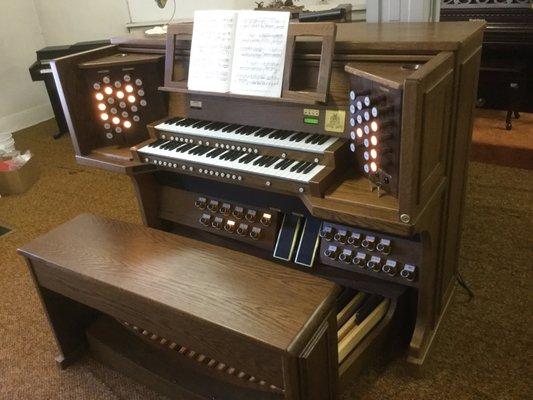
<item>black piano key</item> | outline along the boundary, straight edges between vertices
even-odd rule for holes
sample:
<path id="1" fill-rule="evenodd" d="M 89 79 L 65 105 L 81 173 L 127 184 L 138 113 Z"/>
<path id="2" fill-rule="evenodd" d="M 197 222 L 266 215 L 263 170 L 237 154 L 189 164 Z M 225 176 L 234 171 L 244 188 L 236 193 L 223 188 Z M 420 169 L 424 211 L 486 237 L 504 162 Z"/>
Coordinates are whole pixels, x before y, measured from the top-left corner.
<path id="1" fill-rule="evenodd" d="M 218 148 L 213 151 L 209 153 L 209 157 L 211 158 L 215 158 L 222 154 L 222 153 L 226 152 L 226 149 Z"/>
<path id="2" fill-rule="evenodd" d="M 157 147 L 163 143 L 167 141 L 164 139 L 157 139 L 157 140 L 149 144 L 148 147 Z"/>
<path id="3" fill-rule="evenodd" d="M 274 163 L 280 160 L 280 158 L 276 157 L 272 157 L 271 160 L 268 161 L 265 166 L 268 167 L 272 166 Z"/>
<path id="4" fill-rule="evenodd" d="M 165 142 L 159 146 L 157 147 L 160 149 L 166 149 L 166 147 L 172 143 L 171 141 L 167 141 Z"/>
<path id="5" fill-rule="evenodd" d="M 304 174 L 308 174 L 312 170 L 319 164 L 316 163 L 312 163 L 312 164 L 305 168 L 303 171 Z"/>
<path id="6" fill-rule="evenodd" d="M 300 134 L 295 140 L 296 142 L 300 142 L 308 136 L 308 135 L 304 133 L 300 133 Z"/>
<path id="7" fill-rule="evenodd" d="M 258 157 L 257 154 L 252 154 L 252 153 L 243 159 L 242 160 L 243 163 L 247 164 L 249 163 Z"/>
<path id="8" fill-rule="evenodd" d="M 202 146 L 204 147 L 200 150 L 199 150 L 197 154 L 199 155 L 203 155 L 210 151 L 212 148 L 208 146 Z"/>
<path id="9" fill-rule="evenodd" d="M 197 145 L 193 144 L 190 144 L 190 143 L 180 148 L 179 152 L 182 153 L 184 153 Z"/>
<path id="10" fill-rule="evenodd" d="M 289 159 L 285 161 L 280 167 L 281 170 L 285 170 L 286 169 L 290 166 L 295 162 L 295 160 Z"/>
<path id="11" fill-rule="evenodd" d="M 227 132 L 226 133 L 232 132 L 237 129 L 241 127 L 243 125 L 235 124 L 230 124 L 220 130 L 223 132 Z"/>
<path id="12" fill-rule="evenodd" d="M 303 161 L 301 161 L 297 162 L 298 163 L 292 165 L 290 171 L 293 172 L 303 164 Z"/>
<path id="13" fill-rule="evenodd" d="M 273 168 L 278 169 L 288 161 L 285 159 L 281 159 L 281 160 L 273 166 L 275 167 Z"/>
<path id="14" fill-rule="evenodd" d="M 262 128 L 255 132 L 254 131 L 254 136 L 259 137 L 263 137 L 273 132 L 273 129 L 267 128 Z"/>
<path id="15" fill-rule="evenodd" d="M 291 141 L 295 141 L 297 137 L 300 137 L 298 136 L 302 133 L 295 133 L 288 139 Z"/>
<path id="16" fill-rule="evenodd" d="M 305 140 L 305 143 L 309 143 L 313 141 L 317 135 L 315 134 L 312 135 Z"/>
<path id="17" fill-rule="evenodd" d="M 253 164 L 254 165 L 259 165 L 263 160 L 266 156 L 261 156 L 261 157 L 255 160 Z"/>
<path id="18" fill-rule="evenodd" d="M 180 143 L 177 147 L 173 149 L 175 152 L 179 152 L 183 147 L 187 145 L 186 143 Z"/>
<path id="19" fill-rule="evenodd" d="M 172 125 L 179 121 L 183 119 L 183 117 L 175 117 L 170 119 L 164 122 L 167 124 Z"/>
<path id="20" fill-rule="evenodd" d="M 221 160 L 226 160 L 230 158 L 233 153 L 233 151 L 229 150 L 228 151 L 222 154 L 218 157 Z"/>
<path id="21" fill-rule="evenodd" d="M 308 162 L 304 162 L 304 164 L 297 168 L 296 171 L 298 173 L 302 173 L 302 171 L 310 165 L 313 163 Z"/>
<path id="22" fill-rule="evenodd" d="M 238 128 L 233 132 L 236 134 L 244 134 L 245 130 L 246 130 L 247 126 L 242 126 Z"/>
<path id="23" fill-rule="evenodd" d="M 195 145 L 195 146 L 191 148 L 186 152 L 189 154 L 195 154 L 196 152 L 201 146 Z"/>
<path id="24" fill-rule="evenodd" d="M 322 135 L 317 135 L 315 139 L 310 143 L 314 144 L 318 144 L 322 138 L 324 136 Z"/>

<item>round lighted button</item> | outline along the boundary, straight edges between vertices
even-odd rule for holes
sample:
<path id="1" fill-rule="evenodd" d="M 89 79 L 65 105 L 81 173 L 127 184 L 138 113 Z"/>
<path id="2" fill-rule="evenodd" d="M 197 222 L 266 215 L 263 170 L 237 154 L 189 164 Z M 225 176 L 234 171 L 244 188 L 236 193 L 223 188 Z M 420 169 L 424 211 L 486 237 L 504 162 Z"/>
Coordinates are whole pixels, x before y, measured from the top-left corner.
<path id="1" fill-rule="evenodd" d="M 114 104 L 115 102 L 116 101 L 112 98 L 109 98 L 108 101 L 109 104 Z"/>
<path id="2" fill-rule="evenodd" d="M 107 84 L 110 82 L 110 78 L 107 76 L 106 75 L 103 79 L 103 82 Z"/>
<path id="3" fill-rule="evenodd" d="M 125 111 L 121 113 L 122 117 L 127 118 L 129 116 L 128 112 Z"/>
<path id="4" fill-rule="evenodd" d="M 377 107 L 372 107 L 371 111 L 372 115 L 374 118 L 378 116 L 378 111 Z"/>
<path id="5" fill-rule="evenodd" d="M 350 118 L 350 124 L 353 128 L 355 125 L 355 120 L 354 118 Z"/>
<path id="6" fill-rule="evenodd" d="M 351 139 L 354 140 L 356 139 L 356 135 L 354 131 L 351 131 L 350 134 Z"/>
<path id="7" fill-rule="evenodd" d="M 355 100 L 356 96 L 356 95 L 355 91 L 351 90 L 353 91 L 350 91 L 350 98 L 351 100 Z"/>
<path id="8" fill-rule="evenodd" d="M 116 133 L 121 133 L 122 132 L 122 128 L 118 127 L 116 127 L 115 130 Z"/>
<path id="9" fill-rule="evenodd" d="M 116 88 L 120 88 L 121 87 L 121 83 L 120 81 L 116 81 L 114 84 L 114 85 Z"/>
<path id="10" fill-rule="evenodd" d="M 135 83 L 137 86 L 141 86 L 143 83 L 141 79 L 137 79 L 136 78 Z"/>
<path id="11" fill-rule="evenodd" d="M 360 114 L 356 116 L 357 123 L 360 124 L 363 122 L 363 119 L 361 115 Z"/>
<path id="12" fill-rule="evenodd" d="M 126 82 L 130 82 L 131 78 L 130 75 L 126 75 L 128 74 L 124 75 L 124 81 Z"/>
<path id="13" fill-rule="evenodd" d="M 132 121 L 139 122 L 140 118 L 139 116 L 135 115 L 134 115 L 132 119 L 134 120 Z"/>
<path id="14" fill-rule="evenodd" d="M 356 112 L 356 109 L 354 105 L 352 103 L 350 106 L 350 113 L 353 114 Z"/>
<path id="15" fill-rule="evenodd" d="M 353 152 L 357 151 L 356 150 L 355 144 L 353 143 L 351 143 L 350 146 L 350 150 Z"/>
<path id="16" fill-rule="evenodd" d="M 106 138 L 108 139 L 112 139 L 113 138 L 113 134 L 111 132 L 107 132 L 106 134 Z"/>
<path id="17" fill-rule="evenodd" d="M 108 123 L 105 123 L 104 126 L 105 129 L 110 129 L 111 127 L 112 126 Z"/>
<path id="18" fill-rule="evenodd" d="M 131 110 L 132 112 L 136 112 L 138 111 L 138 107 L 134 105 L 131 106 Z"/>
<path id="19" fill-rule="evenodd" d="M 94 83 L 93 87 L 95 90 L 99 90 L 101 87 L 102 86 L 98 83 Z"/>
<path id="20" fill-rule="evenodd" d="M 144 90 L 140 89 L 138 92 L 138 95 L 142 97 L 142 96 L 146 95 L 145 94 Z"/>
<path id="21" fill-rule="evenodd" d="M 142 99 L 140 102 L 140 105 L 144 107 L 144 106 L 148 105 L 147 104 L 146 100 Z"/>

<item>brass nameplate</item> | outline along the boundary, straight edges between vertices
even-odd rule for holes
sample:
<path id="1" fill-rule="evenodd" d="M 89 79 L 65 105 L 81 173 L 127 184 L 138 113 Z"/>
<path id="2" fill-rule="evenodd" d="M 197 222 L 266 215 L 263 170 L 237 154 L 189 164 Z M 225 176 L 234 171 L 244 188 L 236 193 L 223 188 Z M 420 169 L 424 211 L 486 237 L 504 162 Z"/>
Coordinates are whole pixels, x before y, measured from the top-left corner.
<path id="1" fill-rule="evenodd" d="M 340 133 L 344 132 L 346 112 L 343 110 L 326 110 L 325 117 L 324 127 L 325 131 L 332 132 Z"/>

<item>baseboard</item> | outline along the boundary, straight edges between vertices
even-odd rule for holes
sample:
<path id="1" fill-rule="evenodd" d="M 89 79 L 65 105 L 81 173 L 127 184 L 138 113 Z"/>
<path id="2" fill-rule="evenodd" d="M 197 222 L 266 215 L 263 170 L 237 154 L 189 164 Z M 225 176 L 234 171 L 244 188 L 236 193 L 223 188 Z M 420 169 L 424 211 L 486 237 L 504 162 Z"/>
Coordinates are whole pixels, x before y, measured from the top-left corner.
<path id="1" fill-rule="evenodd" d="M 0 118 L 0 131 L 15 132 L 20 130 L 37 124 L 53 117 L 53 111 L 50 104 L 46 103 L 22 111 L 17 113 L 8 115 Z"/>

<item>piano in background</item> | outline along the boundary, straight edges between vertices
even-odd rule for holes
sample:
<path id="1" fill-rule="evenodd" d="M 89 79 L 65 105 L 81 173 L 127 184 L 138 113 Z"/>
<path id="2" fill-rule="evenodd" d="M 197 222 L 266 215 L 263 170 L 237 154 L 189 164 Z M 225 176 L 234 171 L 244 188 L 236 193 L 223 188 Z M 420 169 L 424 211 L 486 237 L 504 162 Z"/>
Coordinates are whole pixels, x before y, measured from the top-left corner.
<path id="1" fill-rule="evenodd" d="M 485 108 L 507 110 L 506 127 L 509 131 L 512 127 L 512 113 L 518 118 L 520 111 L 533 113 L 533 9 L 530 0 L 494 1 L 489 2 L 476 0 L 465 1 L 442 0 L 440 21 L 454 21 L 480 19 L 488 21 L 484 36 L 478 91 L 478 106 Z"/>
<path id="2" fill-rule="evenodd" d="M 79 42 L 71 45 L 49 46 L 36 51 L 37 60 L 28 68 L 33 81 L 44 81 L 59 130 L 54 136 L 55 139 L 59 138 L 63 133 L 68 132 L 68 128 L 55 84 L 50 64 L 50 60 L 68 55 L 77 53 L 104 46 L 110 44 L 110 40 L 101 40 L 97 41 L 93 41 Z"/>

